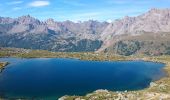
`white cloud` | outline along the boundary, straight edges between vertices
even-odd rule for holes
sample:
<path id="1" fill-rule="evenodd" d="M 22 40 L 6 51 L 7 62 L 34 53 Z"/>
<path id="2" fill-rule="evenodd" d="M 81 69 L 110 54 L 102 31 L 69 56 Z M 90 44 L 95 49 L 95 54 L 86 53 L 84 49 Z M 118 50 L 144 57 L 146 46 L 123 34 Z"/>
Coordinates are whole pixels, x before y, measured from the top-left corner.
<path id="1" fill-rule="evenodd" d="M 7 2 L 8 5 L 14 5 L 21 4 L 25 1 L 14 1 L 10 2 Z"/>
<path id="2" fill-rule="evenodd" d="M 28 4 L 30 7 L 41 7 L 50 5 L 50 2 L 48 1 L 38 0 L 40 1 L 34 1 Z"/>

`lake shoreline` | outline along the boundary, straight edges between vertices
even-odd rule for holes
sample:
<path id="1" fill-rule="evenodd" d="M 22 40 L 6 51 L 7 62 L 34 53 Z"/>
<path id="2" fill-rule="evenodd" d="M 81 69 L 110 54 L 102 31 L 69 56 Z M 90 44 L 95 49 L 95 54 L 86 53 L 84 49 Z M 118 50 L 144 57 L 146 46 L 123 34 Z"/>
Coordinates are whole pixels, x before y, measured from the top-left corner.
<path id="1" fill-rule="evenodd" d="M 5 70 L 5 67 L 10 63 L 8 62 L 0 62 L 0 71 L 1 73 L 4 68 Z"/>
<path id="2" fill-rule="evenodd" d="M 168 76 L 162 78 L 156 81 L 152 82 L 151 83 L 149 87 L 142 90 L 132 91 L 117 92 L 105 90 L 96 90 L 96 91 L 92 93 L 88 93 L 87 95 L 83 96 L 65 96 L 61 97 L 61 100 L 67 100 L 79 98 L 83 99 L 98 98 L 102 96 L 102 98 L 106 98 L 107 94 L 108 95 L 119 97 L 118 95 L 120 95 L 124 97 L 129 95 L 136 96 L 136 97 L 146 99 L 145 97 L 147 97 L 151 94 L 159 95 L 160 97 L 164 96 L 165 97 L 170 98 L 170 60 L 170 56 L 132 56 L 127 56 L 111 55 L 107 54 L 85 53 L 62 53 L 46 52 L 44 52 L 49 54 L 47 55 L 42 53 L 42 52 L 36 51 L 36 53 L 34 50 L 32 54 L 32 52 L 30 53 L 21 54 L 7 57 L 7 58 L 11 57 L 18 58 L 55 58 L 69 58 L 82 60 L 95 61 L 136 61 L 140 60 L 149 62 L 153 62 L 165 64 L 165 66 L 163 69 L 167 74 Z M 148 94 L 147 96 L 145 95 L 144 95 L 145 93 Z M 107 97 L 107 98 L 111 98 L 112 97 Z M 91 99 L 94 100 L 98 100 L 96 99 Z M 37 56 L 36 54 L 38 52 Z M 41 56 L 38 55 L 42 54 L 41 55 Z M 3 66 L 4 67 L 7 65 Z M 138 95 L 139 94 L 141 95 Z"/>
<path id="3" fill-rule="evenodd" d="M 149 87 L 141 90 L 131 91 L 123 91 L 125 92 L 120 91 L 114 92 L 116 91 L 110 91 L 101 89 L 97 90 L 92 93 L 89 93 L 85 96 L 67 96 L 67 95 L 60 98 L 60 100 L 67 100 L 71 98 L 71 99 L 82 98 L 80 99 L 89 98 L 91 97 L 88 95 L 95 95 L 95 98 L 97 98 L 96 94 L 97 95 L 107 94 L 112 93 L 117 95 L 121 94 L 122 97 L 127 95 L 130 94 L 132 95 L 138 93 L 142 93 L 140 94 L 147 92 L 148 94 L 148 92 L 155 95 L 155 94 L 158 95 L 162 95 L 166 96 L 165 95 L 169 98 L 170 98 L 169 92 L 170 88 L 170 60 L 169 58 L 167 62 L 166 60 L 168 59 L 162 60 L 160 60 L 158 56 L 154 57 L 142 57 L 136 58 L 132 57 L 132 58 L 130 57 L 125 59 L 111 60 L 102 60 L 105 61 L 139 61 L 139 60 L 147 62 L 152 62 L 165 64 L 165 67 L 164 65 L 163 69 L 167 75 L 167 76 L 164 77 L 158 80 L 151 82 Z M 160 91 L 161 90 L 156 90 L 156 88 L 161 87 L 161 85 L 163 89 L 164 87 L 164 89 Z M 166 86 L 168 86 L 168 89 L 166 89 Z M 95 61 L 97 60 L 93 60 L 91 61 Z M 102 96 L 105 97 L 104 95 Z M 97 99 L 93 99 L 95 100 Z M 165 57 L 166 59 L 166 56 Z M 126 95 L 123 95 L 124 94 Z"/>

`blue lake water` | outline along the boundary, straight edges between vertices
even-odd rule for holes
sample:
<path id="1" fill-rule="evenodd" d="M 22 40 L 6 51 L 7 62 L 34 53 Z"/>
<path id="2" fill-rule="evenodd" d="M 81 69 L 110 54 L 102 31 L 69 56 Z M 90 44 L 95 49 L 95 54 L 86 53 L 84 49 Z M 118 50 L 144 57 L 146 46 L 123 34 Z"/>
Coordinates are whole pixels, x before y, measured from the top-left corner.
<path id="1" fill-rule="evenodd" d="M 166 75 L 163 70 L 164 64 L 151 62 L 137 61 L 120 61 L 122 62 L 117 61 L 113 62 L 104 61 L 98 62 L 100 61 L 83 61 L 75 59 L 68 59 L 46 58 L 25 59 L 13 58 L 0 58 L 0 61 L 7 61 L 11 63 L 0 73 L 0 97 L 11 98 L 42 98 L 46 100 L 49 99 L 53 100 L 64 95 L 84 95 L 90 92 L 92 92 L 98 89 L 107 89 L 113 91 L 137 90 L 148 87 L 151 81 L 157 80 Z"/>

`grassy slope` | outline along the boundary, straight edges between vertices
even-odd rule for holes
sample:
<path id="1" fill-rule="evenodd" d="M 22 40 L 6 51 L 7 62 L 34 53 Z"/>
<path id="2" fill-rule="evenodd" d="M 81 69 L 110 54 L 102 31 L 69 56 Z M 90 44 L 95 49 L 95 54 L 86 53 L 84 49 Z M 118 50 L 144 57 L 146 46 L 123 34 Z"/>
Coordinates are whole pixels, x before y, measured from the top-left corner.
<path id="1" fill-rule="evenodd" d="M 148 55 L 152 55 L 157 54 L 157 52 L 165 54 L 168 50 L 166 49 L 170 47 L 170 42 L 169 37 L 170 39 L 170 34 L 168 33 L 164 33 L 160 34 L 156 33 L 145 33 L 141 35 L 136 35 L 132 36 L 126 35 L 119 37 L 119 39 L 116 38 L 118 37 L 113 38 L 110 42 L 111 44 L 107 48 L 107 52 L 118 53 L 116 48 L 115 48 L 117 45 L 118 41 L 128 42 L 129 40 L 129 42 L 132 41 L 136 41 L 140 43 L 140 48 L 138 48 L 139 50 L 137 52 L 133 53 L 133 54 L 137 53 L 135 54 L 143 54 L 148 53 Z M 128 44 L 130 43 L 126 43 Z M 122 50 L 121 52 L 123 52 Z"/>
<path id="2" fill-rule="evenodd" d="M 12 57 L 27 58 L 76 58 L 84 60 L 100 60 L 98 61 L 105 60 L 122 60 L 127 59 L 123 56 L 115 55 L 113 57 L 113 55 L 101 53 L 99 54 L 91 52 L 78 52 L 80 53 L 76 52 L 51 52 L 43 50 L 30 50 L 20 49 L 22 50 L 15 49 L 15 50 L 11 48 L 6 48 L 8 49 L 4 48 L 6 49 L 0 50 L 0 57 Z"/>

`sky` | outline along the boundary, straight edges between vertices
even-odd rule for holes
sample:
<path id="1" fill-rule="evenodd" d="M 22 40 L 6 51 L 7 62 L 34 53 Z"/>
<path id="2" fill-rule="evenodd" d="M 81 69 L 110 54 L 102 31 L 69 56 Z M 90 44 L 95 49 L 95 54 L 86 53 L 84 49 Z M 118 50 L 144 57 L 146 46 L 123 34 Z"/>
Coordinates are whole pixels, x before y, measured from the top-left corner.
<path id="1" fill-rule="evenodd" d="M 27 15 L 28 15 L 32 16 L 41 20 L 45 20 L 51 18 L 52 18 L 57 21 L 66 21 L 64 20 L 79 21 L 93 20 L 104 21 L 113 21 L 113 20 L 122 18 L 125 16 L 136 16 L 146 12 L 152 8 L 159 8 L 161 9 L 166 8 L 170 8 L 170 0 L 0 0 L 0 16 L 3 17 L 9 17 L 16 18 L 20 16 Z"/>

